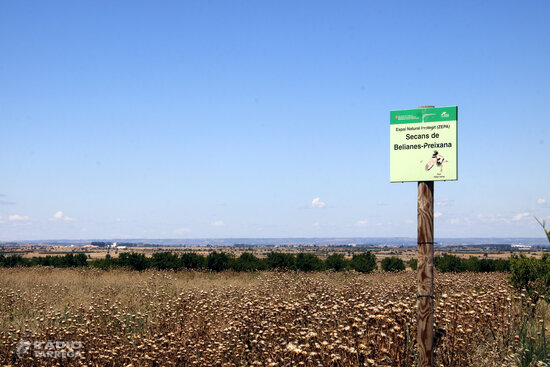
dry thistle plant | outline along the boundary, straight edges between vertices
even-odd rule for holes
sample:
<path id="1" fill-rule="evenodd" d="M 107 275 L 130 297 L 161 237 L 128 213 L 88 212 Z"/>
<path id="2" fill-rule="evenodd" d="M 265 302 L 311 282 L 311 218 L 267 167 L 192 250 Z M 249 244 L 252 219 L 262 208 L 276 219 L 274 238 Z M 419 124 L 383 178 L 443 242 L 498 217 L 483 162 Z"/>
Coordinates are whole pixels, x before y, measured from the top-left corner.
<path id="1" fill-rule="evenodd" d="M 359 366 L 411 366 L 415 365 L 416 313 L 416 285 L 414 272 L 391 274 L 264 272 L 251 273 L 167 272 L 102 271 L 91 269 L 14 268 L 0 270 L 0 363 L 7 365 L 30 366 L 38 365 L 97 366 Z M 516 344 L 515 331 L 521 312 L 522 296 L 515 296 L 504 274 L 436 274 L 434 324 L 446 331 L 436 349 L 436 363 L 441 366 L 502 366 Z M 18 356 L 16 346 L 22 341 L 77 341 L 81 343 L 82 358 L 59 358 L 35 357 L 30 351 Z"/>

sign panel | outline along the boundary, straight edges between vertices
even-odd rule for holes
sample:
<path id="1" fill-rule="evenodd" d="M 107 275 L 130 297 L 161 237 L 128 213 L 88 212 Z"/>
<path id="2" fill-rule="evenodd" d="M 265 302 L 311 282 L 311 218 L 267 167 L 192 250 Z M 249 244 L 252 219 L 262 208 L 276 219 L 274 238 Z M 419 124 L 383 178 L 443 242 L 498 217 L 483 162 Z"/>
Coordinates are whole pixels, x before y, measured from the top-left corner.
<path id="1" fill-rule="evenodd" d="M 390 182 L 429 181 L 458 180 L 457 125 L 458 107 L 450 107 L 428 108 L 391 111 L 390 116 Z"/>

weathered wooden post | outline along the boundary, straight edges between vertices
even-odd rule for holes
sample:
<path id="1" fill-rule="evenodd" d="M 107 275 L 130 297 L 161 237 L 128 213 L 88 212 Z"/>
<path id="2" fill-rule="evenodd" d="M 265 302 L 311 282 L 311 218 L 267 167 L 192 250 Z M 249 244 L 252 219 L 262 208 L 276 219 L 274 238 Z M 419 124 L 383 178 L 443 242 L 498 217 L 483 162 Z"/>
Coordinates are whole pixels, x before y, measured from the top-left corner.
<path id="1" fill-rule="evenodd" d="M 434 228 L 433 222 L 434 206 L 434 181 L 419 181 L 418 186 L 417 213 L 417 241 L 418 257 L 417 280 L 417 338 L 418 366 L 433 366 L 433 268 L 434 246 L 433 240 Z M 434 106 L 420 106 L 419 109 L 434 108 Z"/>
<path id="2" fill-rule="evenodd" d="M 433 262 L 434 250 L 433 235 L 434 227 L 433 225 L 434 181 L 425 181 L 418 183 L 417 241 L 418 251 L 417 288 L 417 338 L 418 366 L 433 366 Z"/>
<path id="3" fill-rule="evenodd" d="M 418 182 L 417 215 L 417 236 L 418 258 L 417 281 L 417 367 L 433 366 L 433 349 L 434 343 L 433 308 L 434 304 L 433 287 L 434 223 L 434 181 L 458 180 L 457 132 L 458 107 L 447 107 L 422 106 L 417 109 L 390 111 L 390 182 Z"/>

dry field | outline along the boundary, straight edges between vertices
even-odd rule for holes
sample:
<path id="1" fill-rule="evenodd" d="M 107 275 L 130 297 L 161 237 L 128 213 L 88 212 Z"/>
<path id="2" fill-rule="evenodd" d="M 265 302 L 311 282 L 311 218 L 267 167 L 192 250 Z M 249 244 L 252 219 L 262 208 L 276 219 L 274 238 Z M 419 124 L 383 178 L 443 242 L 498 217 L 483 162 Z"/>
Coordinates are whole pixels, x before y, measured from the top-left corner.
<path id="1" fill-rule="evenodd" d="M 3 365 L 176 366 L 413 366 L 415 357 L 415 318 L 416 286 L 413 272 L 389 274 L 261 272 L 257 273 L 139 272 L 120 270 L 102 271 L 91 269 L 55 269 L 37 268 L 0 269 L 0 361 Z M 436 326 L 447 330 L 436 349 L 437 366 L 505 366 L 515 344 L 515 336 L 521 312 L 521 297 L 516 297 L 503 274 L 436 274 L 435 292 L 436 296 L 435 318 Z"/>

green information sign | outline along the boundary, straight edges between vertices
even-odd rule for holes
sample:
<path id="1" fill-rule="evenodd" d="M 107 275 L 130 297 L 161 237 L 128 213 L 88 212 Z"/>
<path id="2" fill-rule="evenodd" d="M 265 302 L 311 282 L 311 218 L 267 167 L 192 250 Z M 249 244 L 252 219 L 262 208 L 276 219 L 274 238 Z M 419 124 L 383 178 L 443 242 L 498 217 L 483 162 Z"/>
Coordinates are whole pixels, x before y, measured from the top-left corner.
<path id="1" fill-rule="evenodd" d="M 390 182 L 396 182 L 458 180 L 457 125 L 458 107 L 454 107 L 427 108 L 391 111 L 390 116 Z"/>

